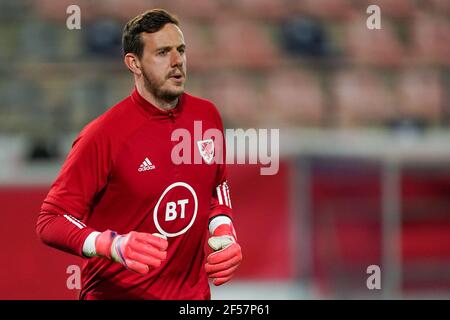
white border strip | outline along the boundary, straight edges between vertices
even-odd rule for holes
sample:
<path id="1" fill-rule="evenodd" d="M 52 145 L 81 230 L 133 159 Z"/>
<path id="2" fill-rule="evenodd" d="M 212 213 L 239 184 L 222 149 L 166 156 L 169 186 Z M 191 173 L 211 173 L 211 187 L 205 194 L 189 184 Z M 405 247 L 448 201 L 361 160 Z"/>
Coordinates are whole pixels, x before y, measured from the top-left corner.
<path id="1" fill-rule="evenodd" d="M 219 204 L 222 205 L 223 205 L 223 200 L 221 192 L 220 185 L 216 188 Z"/>
<path id="2" fill-rule="evenodd" d="M 209 224 L 209 228 L 210 234 L 213 234 L 216 228 L 221 225 L 224 224 L 226 224 L 231 225 L 231 221 L 232 222 L 230 218 L 226 216 L 217 216 L 211 220 Z"/>
<path id="3" fill-rule="evenodd" d="M 64 217 L 69 221 L 75 225 L 80 229 L 83 229 L 85 226 L 82 222 L 76 219 L 69 215 L 66 215 L 65 213 Z"/>

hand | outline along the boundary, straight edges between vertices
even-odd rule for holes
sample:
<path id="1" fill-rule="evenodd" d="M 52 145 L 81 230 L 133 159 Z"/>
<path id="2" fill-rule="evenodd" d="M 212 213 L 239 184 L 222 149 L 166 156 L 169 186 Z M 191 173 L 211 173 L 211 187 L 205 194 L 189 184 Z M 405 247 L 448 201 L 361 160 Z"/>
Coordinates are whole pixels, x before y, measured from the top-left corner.
<path id="1" fill-rule="evenodd" d="M 133 231 L 124 235 L 118 235 L 111 230 L 107 230 L 99 235 L 96 240 L 96 250 L 98 255 L 106 257 L 125 266 L 126 268 L 131 270 L 140 274 L 146 274 L 151 270 L 160 266 L 162 261 L 166 260 L 168 243 L 165 237 L 159 234 L 152 234 Z"/>
<path id="2" fill-rule="evenodd" d="M 241 248 L 236 241 L 234 234 L 231 230 L 230 225 L 225 224 L 218 227 L 211 238 L 208 239 L 208 244 L 215 252 L 211 253 L 207 258 L 207 262 L 205 265 L 205 269 L 208 277 L 213 279 L 213 284 L 218 286 L 229 281 L 240 264 L 242 260 L 242 255 Z"/>

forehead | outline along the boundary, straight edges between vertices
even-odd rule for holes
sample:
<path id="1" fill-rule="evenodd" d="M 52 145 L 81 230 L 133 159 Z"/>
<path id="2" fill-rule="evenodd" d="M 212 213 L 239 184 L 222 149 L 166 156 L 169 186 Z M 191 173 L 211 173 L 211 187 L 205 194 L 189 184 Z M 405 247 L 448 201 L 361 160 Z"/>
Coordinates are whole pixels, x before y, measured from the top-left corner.
<path id="1" fill-rule="evenodd" d="M 144 44 L 145 48 L 150 50 L 168 46 L 171 47 L 176 47 L 180 45 L 184 44 L 184 37 L 182 32 L 179 27 L 172 23 L 168 23 L 160 30 L 156 32 L 152 33 L 145 33 L 145 32 L 141 34 L 141 38 Z"/>

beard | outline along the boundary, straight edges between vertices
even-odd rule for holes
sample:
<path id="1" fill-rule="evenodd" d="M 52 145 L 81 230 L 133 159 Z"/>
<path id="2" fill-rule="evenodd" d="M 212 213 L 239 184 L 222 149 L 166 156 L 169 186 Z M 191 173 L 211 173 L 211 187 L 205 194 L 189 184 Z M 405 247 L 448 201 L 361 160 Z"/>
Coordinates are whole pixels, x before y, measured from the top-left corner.
<path id="1" fill-rule="evenodd" d="M 156 98 L 167 102 L 171 102 L 175 100 L 184 93 L 184 89 L 180 88 L 180 90 L 174 91 L 176 90 L 161 89 L 161 88 L 164 83 L 164 82 L 160 83 L 155 79 L 154 79 L 144 70 L 142 70 L 142 72 L 144 80 L 144 85 L 147 91 L 148 91 Z"/>

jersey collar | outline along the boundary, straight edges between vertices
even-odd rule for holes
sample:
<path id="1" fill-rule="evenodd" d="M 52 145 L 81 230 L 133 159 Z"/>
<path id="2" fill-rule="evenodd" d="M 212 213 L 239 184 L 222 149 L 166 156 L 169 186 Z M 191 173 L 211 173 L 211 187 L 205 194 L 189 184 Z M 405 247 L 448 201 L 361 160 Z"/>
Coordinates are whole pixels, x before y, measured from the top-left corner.
<path id="1" fill-rule="evenodd" d="M 136 87 L 132 91 L 131 97 L 132 101 L 137 105 L 147 114 L 152 117 L 171 118 L 178 117 L 183 109 L 185 97 L 185 92 L 180 96 L 177 105 L 169 111 L 159 109 L 154 105 L 141 96 L 138 92 Z"/>

